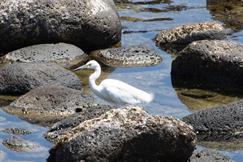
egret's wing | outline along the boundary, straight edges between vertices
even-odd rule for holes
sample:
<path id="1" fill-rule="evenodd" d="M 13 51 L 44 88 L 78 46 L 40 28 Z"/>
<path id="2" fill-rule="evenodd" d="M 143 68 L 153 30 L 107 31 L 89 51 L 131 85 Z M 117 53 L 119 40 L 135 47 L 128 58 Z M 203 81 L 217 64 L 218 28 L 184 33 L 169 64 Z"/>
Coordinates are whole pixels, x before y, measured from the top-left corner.
<path id="1" fill-rule="evenodd" d="M 143 91 L 125 83 L 120 81 L 111 79 L 106 79 L 108 80 L 104 80 L 101 85 L 102 85 L 104 93 L 108 96 L 107 97 L 109 96 L 109 100 L 113 102 L 120 103 L 127 103 L 136 104 L 146 100 L 145 98 L 146 98 L 151 95 Z"/>

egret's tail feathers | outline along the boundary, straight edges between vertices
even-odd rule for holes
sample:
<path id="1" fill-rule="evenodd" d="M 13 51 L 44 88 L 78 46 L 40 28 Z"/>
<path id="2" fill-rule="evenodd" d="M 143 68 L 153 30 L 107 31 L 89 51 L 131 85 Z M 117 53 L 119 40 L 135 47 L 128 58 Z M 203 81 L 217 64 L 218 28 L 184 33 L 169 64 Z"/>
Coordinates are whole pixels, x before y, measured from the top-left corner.
<path id="1" fill-rule="evenodd" d="M 144 101 L 147 103 L 148 103 L 152 102 L 154 98 L 154 94 L 150 93 L 148 93 L 147 96 Z"/>

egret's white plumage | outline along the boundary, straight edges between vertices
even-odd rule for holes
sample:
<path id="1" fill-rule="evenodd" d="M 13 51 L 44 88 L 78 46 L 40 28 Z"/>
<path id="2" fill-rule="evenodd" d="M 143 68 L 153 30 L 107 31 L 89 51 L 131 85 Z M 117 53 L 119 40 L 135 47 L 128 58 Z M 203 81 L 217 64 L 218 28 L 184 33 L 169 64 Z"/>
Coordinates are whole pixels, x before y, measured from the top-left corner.
<path id="1" fill-rule="evenodd" d="M 86 64 L 74 70 L 87 69 L 94 69 L 95 71 L 94 73 L 90 75 L 89 79 L 89 83 L 90 87 L 95 94 L 101 98 L 109 102 L 111 102 L 117 104 L 138 104 L 143 102 L 148 103 L 152 101 L 153 99 L 153 95 L 136 88 L 121 81 L 113 79 L 107 79 L 102 81 L 100 85 L 97 85 L 95 81 L 96 81 L 101 74 L 101 68 L 97 61 L 91 60 Z"/>

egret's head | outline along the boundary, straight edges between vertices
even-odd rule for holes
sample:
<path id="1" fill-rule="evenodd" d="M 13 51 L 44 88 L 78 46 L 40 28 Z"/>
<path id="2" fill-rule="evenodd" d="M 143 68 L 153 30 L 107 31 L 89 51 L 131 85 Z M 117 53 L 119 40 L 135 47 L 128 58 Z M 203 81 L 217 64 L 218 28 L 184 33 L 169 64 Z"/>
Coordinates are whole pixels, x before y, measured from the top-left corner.
<path id="1" fill-rule="evenodd" d="M 86 64 L 75 69 L 73 70 L 75 71 L 83 69 L 94 69 L 94 70 L 98 67 L 100 66 L 98 62 L 94 60 L 92 60 L 86 63 Z"/>

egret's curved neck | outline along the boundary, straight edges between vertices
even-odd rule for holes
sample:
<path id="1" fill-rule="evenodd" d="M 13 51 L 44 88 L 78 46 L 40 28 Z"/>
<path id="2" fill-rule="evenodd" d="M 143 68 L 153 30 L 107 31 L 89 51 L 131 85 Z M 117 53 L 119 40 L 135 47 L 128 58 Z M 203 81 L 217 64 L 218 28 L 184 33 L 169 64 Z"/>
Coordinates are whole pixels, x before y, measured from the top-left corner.
<path id="1" fill-rule="evenodd" d="M 90 75 L 89 80 L 89 84 L 91 88 L 94 92 L 99 91 L 99 87 L 96 83 L 95 81 L 98 79 L 101 74 L 101 68 L 102 67 L 98 66 L 95 68 L 95 72 L 94 73 Z"/>

